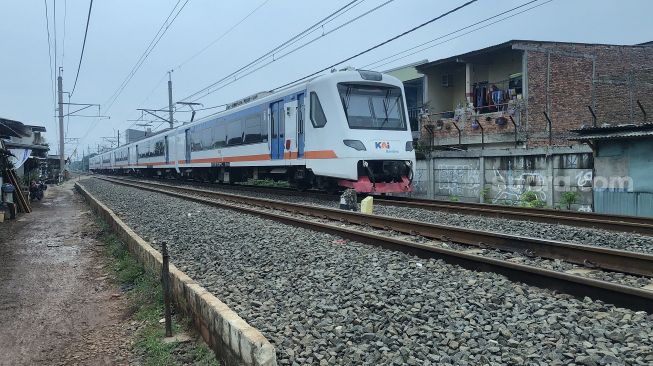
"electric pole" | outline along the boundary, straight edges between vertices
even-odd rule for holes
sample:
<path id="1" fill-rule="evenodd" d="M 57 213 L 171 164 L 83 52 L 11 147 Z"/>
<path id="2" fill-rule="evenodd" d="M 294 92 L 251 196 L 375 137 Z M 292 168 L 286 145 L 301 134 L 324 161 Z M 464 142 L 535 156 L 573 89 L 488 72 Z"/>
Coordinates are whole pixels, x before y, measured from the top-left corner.
<path id="1" fill-rule="evenodd" d="M 169 77 L 168 86 L 169 106 L 169 119 L 170 129 L 174 128 L 173 123 L 174 123 L 173 116 L 173 104 L 172 89 L 172 85 L 171 76 L 172 70 L 168 72 Z"/>
<path id="2" fill-rule="evenodd" d="M 64 131 L 63 108 L 63 94 L 62 77 L 61 75 L 63 67 L 59 67 L 58 86 L 58 108 L 59 130 L 59 143 L 60 165 L 60 175 L 63 180 L 64 174 L 65 163 L 64 150 Z"/>

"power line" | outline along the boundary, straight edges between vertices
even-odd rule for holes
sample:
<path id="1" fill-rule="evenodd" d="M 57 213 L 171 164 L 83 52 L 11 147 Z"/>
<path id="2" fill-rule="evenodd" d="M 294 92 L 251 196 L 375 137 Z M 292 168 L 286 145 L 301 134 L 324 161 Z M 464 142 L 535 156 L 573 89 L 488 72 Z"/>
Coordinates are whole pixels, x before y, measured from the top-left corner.
<path id="1" fill-rule="evenodd" d="M 156 84 L 154 88 L 150 91 L 142 102 L 138 104 L 137 109 L 142 107 L 149 99 L 154 92 L 159 88 L 162 82 L 166 79 L 167 73 L 165 73 L 159 80 Z M 135 122 L 130 125 L 126 128 L 128 129 L 134 126 L 137 122 Z"/>
<path id="2" fill-rule="evenodd" d="M 49 64 L 50 74 L 51 78 L 52 94 L 53 106 L 54 104 L 55 97 L 54 92 L 54 79 L 53 75 L 54 75 L 52 62 L 51 45 L 51 41 L 49 27 L 49 18 L 48 13 L 47 0 L 44 0 L 45 9 L 46 27 L 48 44 Z"/>
<path id="3" fill-rule="evenodd" d="M 227 35 L 246 20 L 267 3 L 269 2 L 269 0 L 265 0 L 257 6 L 251 11 L 219 36 L 193 55 L 173 68 L 173 71 L 181 68 L 188 63 L 200 55 L 216 43 Z M 138 108 L 142 107 L 142 106 L 158 88 L 163 80 L 165 79 L 166 75 L 165 73 L 162 78 L 157 82 L 155 86 L 146 97 L 138 106 Z M 137 123 L 135 122 L 126 128 L 129 129 Z M 211 108 L 205 108 L 208 109 L 213 109 Z M 204 109 L 198 109 L 201 110 L 206 110 Z"/>
<path id="4" fill-rule="evenodd" d="M 319 29 L 320 24 L 323 26 L 331 22 L 352 9 L 364 2 L 366 0 L 354 0 L 339 9 L 335 12 L 317 22 L 307 29 L 275 48 L 277 52 L 286 48 L 300 40 L 315 31 Z M 322 34 L 319 38 L 339 29 L 355 20 L 372 12 L 385 5 L 395 0 L 389 0 L 383 4 L 346 23 L 327 33 Z M 232 30 L 250 16 L 267 2 L 267 0 L 251 12 L 229 29 L 225 34 Z M 272 51 L 242 68 L 238 72 L 252 66 L 260 62 L 266 55 L 270 55 Z M 223 104 L 199 109 L 195 109 L 195 112 L 213 109 L 226 106 L 228 104 Z M 235 81 L 256 71 L 268 65 L 270 61 L 262 66 L 228 83 L 227 86 Z M 207 47 L 175 68 L 179 68 L 207 48 Z M 306 44 L 280 57 L 275 59 L 275 61 L 307 45 Z M 133 122 L 128 128 L 134 126 L 136 122 Z M 163 106 L 160 111 L 167 111 Z M 176 111 L 177 112 L 191 112 L 189 111 Z M 317 38 L 309 42 L 310 43 L 314 42 Z M 221 35 L 218 39 L 222 37 Z"/>
<path id="5" fill-rule="evenodd" d="M 544 5 L 552 1 L 550 0 L 502 18 L 481 27 L 476 28 L 464 33 L 418 50 L 398 58 L 394 58 L 394 57 L 419 48 L 426 45 L 473 27 L 512 12 L 525 6 L 526 6 L 541 0 L 533 0 L 479 21 L 428 41 L 373 62 L 361 67 L 364 69 L 376 64 L 380 64 L 372 67 L 377 69 L 384 66 L 416 54 L 461 37 L 485 28 L 489 26 L 531 10 Z M 380 63 L 387 60 L 391 61 Z"/>
<path id="6" fill-rule="evenodd" d="M 107 106 L 106 111 L 110 109 L 130 81 L 162 38 L 166 32 L 190 0 L 186 0 L 173 17 L 173 14 L 182 0 L 178 0 L 177 2 L 143 53 L 139 58 L 119 87 L 106 102 Z M 80 142 L 84 140 L 92 130 L 96 127 L 99 122 L 97 118 L 89 127 L 81 139 Z"/>
<path id="7" fill-rule="evenodd" d="M 57 61 L 57 39 L 56 14 L 56 0 L 53 0 L 53 22 L 54 42 L 54 66 L 56 70 L 56 68 L 58 64 Z"/>
<path id="8" fill-rule="evenodd" d="M 237 22 L 219 36 L 204 47 L 199 51 L 172 69 L 177 70 L 189 62 L 197 57 L 205 51 L 227 35 L 232 31 L 239 25 L 249 18 L 252 15 L 271 0 L 265 0 L 255 8 L 244 17 Z"/>
<path id="9" fill-rule="evenodd" d="M 53 63 L 51 45 L 51 41 L 49 25 L 49 18 L 48 11 L 47 0 L 44 0 L 45 15 L 46 21 L 46 26 L 48 46 L 49 63 L 50 75 L 51 79 L 52 107 L 54 107 L 56 99 L 55 94 L 55 85 L 54 78 Z M 55 131 L 57 127 L 56 118 L 55 116 L 54 120 L 55 120 L 54 126 L 55 124 Z"/>
<path id="10" fill-rule="evenodd" d="M 66 28 L 67 8 L 67 0 L 64 0 L 64 22 L 63 29 L 62 48 L 62 56 L 61 65 L 64 66 L 65 54 L 65 46 L 66 32 Z"/>
<path id="11" fill-rule="evenodd" d="M 413 32 L 444 17 L 460 10 L 479 0 L 471 0 L 434 18 L 387 40 L 380 43 L 354 55 L 329 66 L 293 81 L 272 89 L 273 90 L 284 88 L 316 75 L 324 71 L 331 69 L 340 64 L 344 63 L 369 52 L 395 40 Z M 218 112 L 203 118 L 207 118 L 220 112 Z M 226 85 L 228 85 L 236 81 L 234 80 Z M 249 75 L 252 72 L 250 72 L 242 77 Z"/>
<path id="12" fill-rule="evenodd" d="M 355 58 L 372 51 L 382 46 L 400 38 L 417 30 L 442 18 L 460 10 L 479 0 L 471 0 L 463 4 L 423 23 L 408 30 L 402 33 L 384 41 L 356 54 L 324 68 L 298 79 L 275 88 L 272 90 L 280 89 L 291 85 L 316 75 L 327 70 L 331 69 L 336 66 L 349 61 Z"/>
<path id="13" fill-rule="evenodd" d="M 209 90 L 205 94 L 194 99 L 196 101 L 224 88 L 245 77 L 295 52 L 338 30 L 371 13 L 390 3 L 395 0 L 388 0 L 383 3 L 340 25 L 297 47 L 287 52 L 248 72 L 237 77 L 225 84 L 217 88 Z"/>
<path id="14" fill-rule="evenodd" d="M 93 0 L 90 0 L 89 8 L 87 18 L 84 37 L 77 70 L 73 88 L 70 94 L 73 95 L 75 90 L 79 75 L 83 58 L 87 36 L 91 13 L 93 2 Z"/>
<path id="15" fill-rule="evenodd" d="M 112 96 L 109 100 L 107 110 L 111 107 L 136 73 L 140 68 L 170 27 L 190 0 L 186 0 L 171 20 L 168 22 L 181 0 L 179 0 L 162 25 L 159 30 L 146 49 L 132 69 L 121 85 Z"/>
<path id="16" fill-rule="evenodd" d="M 329 15 L 289 39 L 251 62 L 226 76 L 217 81 L 182 99 L 179 101 L 187 101 L 195 96 L 205 92 L 210 89 L 255 64 L 268 57 L 286 45 L 294 43 L 300 37 L 312 30 L 319 28 L 320 25 L 331 18 L 344 11 L 359 0 L 353 0 Z"/>

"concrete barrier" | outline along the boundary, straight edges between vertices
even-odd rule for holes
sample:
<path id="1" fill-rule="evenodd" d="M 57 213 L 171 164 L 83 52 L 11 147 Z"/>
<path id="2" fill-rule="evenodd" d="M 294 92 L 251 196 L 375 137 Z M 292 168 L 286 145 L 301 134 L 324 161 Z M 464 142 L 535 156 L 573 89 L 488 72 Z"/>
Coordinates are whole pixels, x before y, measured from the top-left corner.
<path id="1" fill-rule="evenodd" d="M 272 345 L 259 331 L 248 324 L 226 305 L 187 275 L 170 263 L 170 281 L 174 300 L 178 308 L 193 319 L 195 325 L 222 365 L 237 365 L 270 366 L 277 364 L 275 349 Z M 148 271 L 160 276 L 162 263 L 162 255 L 139 236 L 107 207 L 86 190 L 82 184 L 76 182 L 75 187 L 85 198 L 93 210 L 109 224 L 115 233 L 123 242 L 127 244 L 129 249 Z"/>

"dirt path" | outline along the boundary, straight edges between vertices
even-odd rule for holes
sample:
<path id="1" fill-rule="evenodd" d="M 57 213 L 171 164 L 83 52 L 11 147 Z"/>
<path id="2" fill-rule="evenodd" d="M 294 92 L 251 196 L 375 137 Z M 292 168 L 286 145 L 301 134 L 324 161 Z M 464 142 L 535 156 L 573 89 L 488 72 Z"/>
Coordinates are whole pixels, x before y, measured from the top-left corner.
<path id="1" fill-rule="evenodd" d="M 49 187 L 43 202 L 35 203 L 33 213 L 21 215 L 17 221 L 0 223 L 0 365 L 75 365 L 110 365 L 131 363 L 129 350 L 132 331 L 128 317 L 127 302 L 107 279 L 109 270 L 107 266 L 108 260 L 101 252 L 100 242 L 95 239 L 100 229 L 94 224 L 93 217 L 81 198 L 73 192 L 73 181 L 59 187 Z"/>

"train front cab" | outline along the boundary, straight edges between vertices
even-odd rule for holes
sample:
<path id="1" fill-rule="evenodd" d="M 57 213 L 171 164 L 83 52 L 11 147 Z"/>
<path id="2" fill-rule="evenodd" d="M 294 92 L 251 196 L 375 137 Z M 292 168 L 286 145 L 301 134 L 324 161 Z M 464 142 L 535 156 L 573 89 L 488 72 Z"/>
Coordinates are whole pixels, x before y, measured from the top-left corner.
<path id="1" fill-rule="evenodd" d="M 338 178 L 337 183 L 340 187 L 351 188 L 363 193 L 404 193 L 412 191 L 412 181 L 415 158 L 402 84 L 399 80 L 391 76 L 369 71 L 347 71 L 333 74 L 328 83 L 318 83 L 309 89 L 310 108 L 308 116 L 313 128 L 309 143 L 313 149 L 322 150 L 333 149 L 338 159 L 323 160 L 318 164 L 311 163 L 311 168 L 316 173 Z"/>

